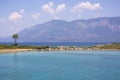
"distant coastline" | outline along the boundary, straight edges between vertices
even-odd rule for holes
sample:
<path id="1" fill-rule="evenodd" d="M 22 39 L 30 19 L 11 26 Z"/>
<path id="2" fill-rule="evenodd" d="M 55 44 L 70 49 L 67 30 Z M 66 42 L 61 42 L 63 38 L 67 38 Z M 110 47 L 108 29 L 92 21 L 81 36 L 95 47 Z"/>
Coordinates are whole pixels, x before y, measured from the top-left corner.
<path id="1" fill-rule="evenodd" d="M 54 47 L 61 46 L 76 46 L 80 47 L 87 46 L 93 46 L 100 45 L 109 44 L 113 42 L 18 42 L 18 45 L 22 46 L 26 45 L 24 46 L 50 46 Z M 12 42 L 0 42 L 0 44 L 11 45 L 14 43 Z"/>

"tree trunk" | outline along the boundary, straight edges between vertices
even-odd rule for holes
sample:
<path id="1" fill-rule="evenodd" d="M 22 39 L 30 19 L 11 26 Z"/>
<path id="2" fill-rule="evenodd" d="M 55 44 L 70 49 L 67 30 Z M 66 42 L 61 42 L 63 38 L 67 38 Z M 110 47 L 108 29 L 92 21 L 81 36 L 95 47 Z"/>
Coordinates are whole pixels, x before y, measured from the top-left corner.
<path id="1" fill-rule="evenodd" d="M 18 40 L 14 39 L 15 41 L 15 46 L 17 46 L 17 42 L 16 41 Z"/>

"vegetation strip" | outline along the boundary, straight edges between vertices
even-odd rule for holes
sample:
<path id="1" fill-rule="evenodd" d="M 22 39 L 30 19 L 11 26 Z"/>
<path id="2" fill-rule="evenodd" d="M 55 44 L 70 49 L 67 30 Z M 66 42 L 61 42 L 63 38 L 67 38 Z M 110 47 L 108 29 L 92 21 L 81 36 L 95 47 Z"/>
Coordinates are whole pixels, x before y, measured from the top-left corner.
<path id="1" fill-rule="evenodd" d="M 107 44 L 94 46 L 88 47 L 82 47 L 70 46 L 72 47 L 68 46 L 60 46 L 56 47 L 42 46 L 22 46 L 8 45 L 0 45 L 0 53 L 7 52 L 12 52 L 27 51 L 35 51 L 33 50 L 38 51 L 59 51 L 74 50 L 120 50 L 120 43 L 113 43 L 111 44 Z"/>

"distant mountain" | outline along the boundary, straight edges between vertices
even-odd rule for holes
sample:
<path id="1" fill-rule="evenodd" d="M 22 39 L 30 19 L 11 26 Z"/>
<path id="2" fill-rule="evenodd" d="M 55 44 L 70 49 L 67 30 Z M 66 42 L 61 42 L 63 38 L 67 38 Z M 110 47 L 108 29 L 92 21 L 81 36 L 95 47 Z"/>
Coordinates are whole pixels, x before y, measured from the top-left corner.
<path id="1" fill-rule="evenodd" d="M 98 18 L 83 20 L 77 20 L 69 22 L 61 20 L 55 20 L 49 21 L 43 24 L 39 24 L 29 28 L 23 30 L 18 33 L 20 37 L 19 40 L 19 41 L 26 42 L 120 42 L 120 17 L 100 17 L 102 18 Z"/>

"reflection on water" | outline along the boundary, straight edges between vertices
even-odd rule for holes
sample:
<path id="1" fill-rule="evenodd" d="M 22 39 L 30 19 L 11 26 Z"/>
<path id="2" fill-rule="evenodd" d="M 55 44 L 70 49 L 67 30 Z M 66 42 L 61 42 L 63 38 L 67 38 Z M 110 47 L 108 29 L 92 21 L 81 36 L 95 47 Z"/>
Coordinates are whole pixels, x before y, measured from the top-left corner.
<path id="1" fill-rule="evenodd" d="M 12 76 L 13 80 L 17 80 L 18 76 L 17 72 L 18 66 L 19 63 L 17 59 L 19 58 L 16 58 L 20 56 L 17 56 L 17 52 L 15 52 L 13 56 L 13 69 L 14 67 L 13 72 L 13 76 L 12 74 L 13 78 Z"/>

